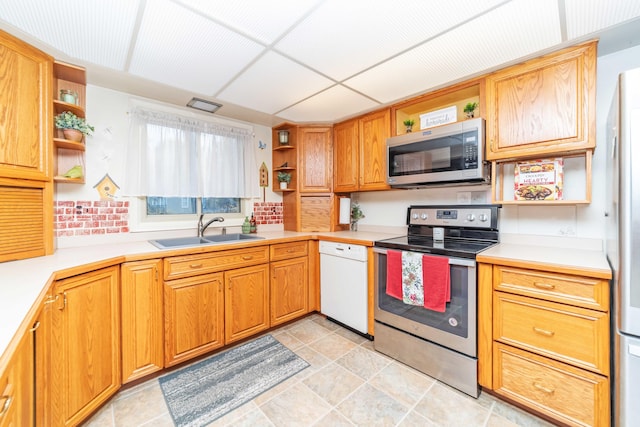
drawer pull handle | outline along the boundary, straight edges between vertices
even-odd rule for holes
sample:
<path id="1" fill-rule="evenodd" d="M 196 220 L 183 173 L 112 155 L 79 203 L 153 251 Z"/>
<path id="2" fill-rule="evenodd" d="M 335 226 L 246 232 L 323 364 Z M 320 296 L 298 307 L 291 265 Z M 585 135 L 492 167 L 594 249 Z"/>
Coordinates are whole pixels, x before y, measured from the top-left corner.
<path id="1" fill-rule="evenodd" d="M 549 394 L 553 394 L 555 390 L 544 386 L 534 381 L 533 384 L 534 387 L 539 390 L 545 393 Z"/>
<path id="2" fill-rule="evenodd" d="M 8 411 L 11 405 L 13 398 L 13 396 L 7 395 L 2 395 L 4 396 L 0 396 L 0 399 L 4 399 L 5 400 L 3 405 L 1 409 L 0 410 L 0 417 L 4 416 Z"/>
<path id="3" fill-rule="evenodd" d="M 294 250 L 296 249 L 290 248 L 285 252 L 290 253 L 292 253 L 296 251 Z"/>
<path id="4" fill-rule="evenodd" d="M 555 289 L 555 285 L 543 283 L 534 282 L 533 285 L 538 288 L 540 289 L 551 290 Z"/>
<path id="5" fill-rule="evenodd" d="M 201 263 L 199 264 L 190 264 L 189 267 L 193 269 L 199 268 L 203 267 L 203 264 Z"/>
<path id="6" fill-rule="evenodd" d="M 252 260 L 253 258 L 253 256 L 247 255 L 241 257 L 243 258 L 241 259 L 246 260 Z"/>
<path id="7" fill-rule="evenodd" d="M 554 335 L 556 333 L 553 331 L 551 331 L 543 329 L 536 327 L 532 327 L 533 331 L 541 335 L 547 336 L 550 337 Z"/>

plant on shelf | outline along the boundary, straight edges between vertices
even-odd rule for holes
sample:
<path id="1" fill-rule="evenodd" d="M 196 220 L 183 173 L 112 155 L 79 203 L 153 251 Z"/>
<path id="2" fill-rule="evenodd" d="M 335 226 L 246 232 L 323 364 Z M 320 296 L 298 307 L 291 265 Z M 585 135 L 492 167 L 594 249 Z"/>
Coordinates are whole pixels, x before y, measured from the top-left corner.
<path id="1" fill-rule="evenodd" d="M 478 103 L 476 102 L 470 102 L 466 104 L 463 111 L 466 113 L 467 118 L 473 118 L 474 116 L 474 112 L 478 105 Z"/>
<path id="2" fill-rule="evenodd" d="M 280 183 L 280 188 L 283 189 L 287 189 L 289 182 L 290 184 L 291 178 L 291 173 L 279 171 L 277 175 L 277 179 Z"/>
<path id="3" fill-rule="evenodd" d="M 413 119 L 407 119 L 403 121 L 403 125 L 404 124 L 406 128 L 406 132 L 408 133 L 412 131 L 412 128 L 414 124 L 415 123 Z"/>
<path id="4" fill-rule="evenodd" d="M 66 139 L 78 142 L 82 140 L 83 135 L 89 135 L 94 131 L 94 127 L 87 124 L 85 119 L 80 117 L 69 111 L 66 111 L 59 114 L 55 117 L 55 125 L 57 129 L 62 129 Z"/>
<path id="5" fill-rule="evenodd" d="M 351 228 L 353 231 L 357 231 L 357 223 L 360 219 L 365 218 L 365 216 L 358 203 L 354 202 L 351 206 Z"/>

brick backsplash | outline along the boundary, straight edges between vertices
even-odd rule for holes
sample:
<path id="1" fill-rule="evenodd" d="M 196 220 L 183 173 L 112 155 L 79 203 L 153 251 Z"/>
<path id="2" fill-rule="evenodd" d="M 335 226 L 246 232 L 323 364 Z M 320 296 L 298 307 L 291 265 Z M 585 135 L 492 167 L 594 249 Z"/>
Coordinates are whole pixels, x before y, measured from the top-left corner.
<path id="1" fill-rule="evenodd" d="M 54 228 L 56 236 L 76 236 L 99 235 L 121 233 L 129 233 L 129 201 L 54 201 Z"/>
<path id="2" fill-rule="evenodd" d="M 283 224 L 283 203 L 279 202 L 255 202 L 253 206 L 253 211 L 257 224 Z"/>

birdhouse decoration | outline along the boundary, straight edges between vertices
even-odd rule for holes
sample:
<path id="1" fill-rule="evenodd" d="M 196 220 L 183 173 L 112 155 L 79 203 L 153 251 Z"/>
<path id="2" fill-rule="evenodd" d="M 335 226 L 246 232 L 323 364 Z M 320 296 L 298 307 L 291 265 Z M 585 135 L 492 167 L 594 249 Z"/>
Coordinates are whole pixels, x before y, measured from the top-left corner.
<path id="1" fill-rule="evenodd" d="M 259 171 L 260 181 L 260 187 L 269 187 L 268 170 L 266 165 L 264 161 L 261 166 Z"/>
<path id="2" fill-rule="evenodd" d="M 111 200 L 115 198 L 115 194 L 119 188 L 119 187 L 112 179 L 109 174 L 105 174 L 105 175 L 94 187 L 98 191 L 101 200 Z"/>

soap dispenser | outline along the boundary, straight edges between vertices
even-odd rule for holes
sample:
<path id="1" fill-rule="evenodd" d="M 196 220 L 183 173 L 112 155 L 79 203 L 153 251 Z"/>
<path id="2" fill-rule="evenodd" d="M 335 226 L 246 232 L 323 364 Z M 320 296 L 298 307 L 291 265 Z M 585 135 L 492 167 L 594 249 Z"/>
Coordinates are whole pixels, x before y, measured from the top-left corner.
<path id="1" fill-rule="evenodd" d="M 249 234 L 250 232 L 250 221 L 248 216 L 246 216 L 244 221 L 242 225 L 242 233 L 245 234 Z"/>

